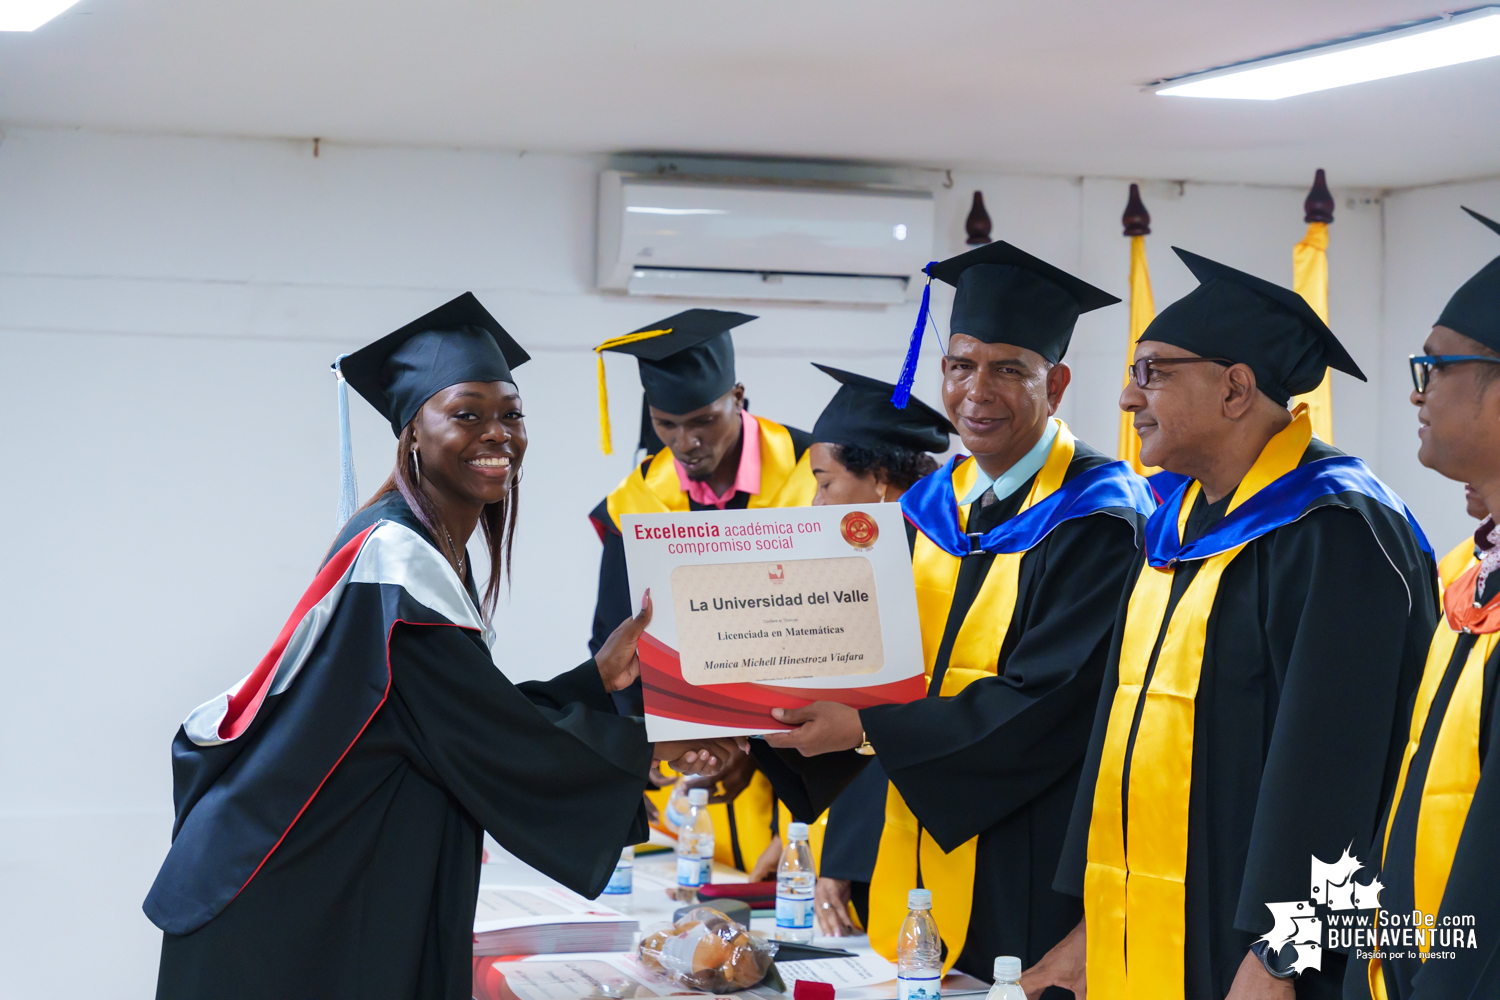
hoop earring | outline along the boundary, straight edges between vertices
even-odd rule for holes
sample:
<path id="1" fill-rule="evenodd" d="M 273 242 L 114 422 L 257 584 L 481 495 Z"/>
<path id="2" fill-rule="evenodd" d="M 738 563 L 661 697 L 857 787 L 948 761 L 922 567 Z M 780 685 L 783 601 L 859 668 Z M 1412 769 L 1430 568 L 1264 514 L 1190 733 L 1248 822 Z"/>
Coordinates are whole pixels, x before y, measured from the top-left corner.
<path id="1" fill-rule="evenodd" d="M 421 478 L 420 463 L 419 454 L 415 448 L 411 451 L 411 458 L 413 469 L 415 482 L 420 486 Z"/>

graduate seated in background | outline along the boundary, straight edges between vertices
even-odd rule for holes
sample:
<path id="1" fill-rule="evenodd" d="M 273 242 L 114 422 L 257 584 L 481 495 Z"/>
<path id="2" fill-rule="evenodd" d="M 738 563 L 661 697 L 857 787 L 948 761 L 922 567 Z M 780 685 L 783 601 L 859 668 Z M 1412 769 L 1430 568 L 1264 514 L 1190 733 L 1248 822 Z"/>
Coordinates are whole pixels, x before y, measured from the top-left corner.
<path id="1" fill-rule="evenodd" d="M 900 500 L 915 529 L 913 565 L 929 696 L 912 703 L 862 709 L 824 701 L 776 716 L 797 728 L 750 742 L 781 796 L 801 816 L 819 813 L 868 759 L 879 762 L 887 779 L 873 873 L 867 926 L 873 948 L 892 960 L 910 888 L 932 889 L 934 913 L 946 949 L 945 964 L 988 981 L 996 955 L 1016 955 L 1033 964 L 1078 923 L 1080 902 L 1051 888 L 1083 760 L 1118 604 L 1152 501 L 1146 482 L 1077 439 L 1054 414 L 1072 377 L 1063 359 L 1079 314 L 1119 300 L 1002 241 L 930 266 L 930 277 L 956 285 L 941 388 L 945 408 L 967 452 L 916 483 Z"/>
<path id="2" fill-rule="evenodd" d="M 1318 387 L 1329 367 L 1364 378 L 1338 340 L 1299 294 L 1178 249 L 1200 285 L 1158 315 L 1140 338 L 1120 402 L 1142 438 L 1140 461 L 1177 475 L 1179 488 L 1152 482 L 1166 499 L 1152 517 L 1124 599 L 1056 887 L 1083 899 L 1085 921 L 1022 981 L 1028 992 L 1051 982 L 1081 989 L 1085 970 L 1090 998 L 1150 997 L 1162 1000 L 1339 996 L 1344 958 L 1333 951 L 1301 956 L 1292 944 L 1272 951 L 1263 937 L 1279 922 L 1267 904 L 1309 905 L 1312 859 L 1334 864 L 1348 847 L 1368 844 L 1395 778 L 1386 754 L 1403 739 L 1399 720 L 1416 683 L 1436 612 L 1432 552 L 1402 502 L 1363 465 L 1313 436 L 1305 407 L 1286 408 L 1291 396 Z"/>
<path id="3" fill-rule="evenodd" d="M 619 516 L 670 511 L 787 507 L 809 505 L 816 485 L 807 466 L 807 433 L 748 412 L 744 387 L 737 381 L 732 330 L 757 318 L 743 313 L 693 308 L 601 344 L 596 350 L 636 356 L 644 392 L 640 445 L 646 458 L 588 515 L 603 545 L 590 650 L 596 653 L 616 628 L 633 614 Z M 753 760 L 736 757 L 710 807 L 716 828 L 729 834 L 719 840 L 716 860 L 759 876 L 774 870 L 782 849 L 778 828 L 788 822 Z M 676 775 L 665 768 L 654 776 L 653 809 L 662 817 Z M 624 712 L 643 714 L 638 682 L 615 697 Z M 608 442 L 607 403 L 602 360 L 599 367 L 603 439 Z"/>
<path id="4" fill-rule="evenodd" d="M 1384 950 L 1388 957 L 1371 961 L 1356 954 L 1349 964 L 1344 995 L 1365 1000 L 1500 997 L 1500 765 L 1487 759 L 1498 740 L 1495 700 L 1500 654 L 1500 528 L 1488 513 L 1473 539 L 1481 554 L 1445 587 L 1443 619 L 1437 624 L 1407 732 L 1408 741 L 1393 760 L 1400 768 L 1394 802 L 1371 855 L 1384 861 L 1379 872 L 1382 927 L 1393 927 L 1389 915 L 1432 914 L 1436 937 Z M 1483 511 L 1500 510 L 1500 260 L 1498 256 L 1468 281 L 1450 299 L 1411 365 L 1421 441 L 1417 455 L 1423 466 L 1465 484 Z M 1500 224 L 1470 212 L 1499 234 Z"/>
<path id="5" fill-rule="evenodd" d="M 913 484 L 939 467 L 931 454 L 948 451 L 955 430 L 945 417 L 915 398 L 902 410 L 890 402 L 895 385 L 823 365 L 814 365 L 842 384 L 814 425 L 809 453 L 811 469 L 818 486 L 812 504 L 861 504 L 897 502 Z M 869 885 L 874 870 L 885 813 L 887 778 L 874 757 L 827 810 L 815 894 L 815 914 L 819 932 L 830 937 L 858 933 L 850 912 L 851 904 L 861 926 L 868 922 Z M 908 543 L 915 541 L 915 528 L 907 521 Z"/>
<path id="6" fill-rule="evenodd" d="M 164 1000 L 462 998 L 471 996 L 472 935 L 484 831 L 524 861 L 591 899 L 604 889 L 622 848 L 646 838 L 641 796 L 654 758 L 676 759 L 680 768 L 715 768 L 728 753 L 723 743 L 650 744 L 640 719 L 617 716 L 610 695 L 639 675 L 635 644 L 650 617 L 649 604 L 615 630 L 591 660 L 546 682 L 511 683 L 502 671 L 507 640 L 495 637 L 489 621 L 507 575 L 527 433 L 512 369 L 529 358 L 471 294 L 467 294 L 340 361 L 343 377 L 389 420 L 397 438 L 395 471 L 369 502 L 347 522 L 272 650 L 241 684 L 192 712 L 173 742 L 175 821 L 172 846 L 143 907 L 164 934 L 157 995 Z M 489 576 L 481 600 L 466 545 L 478 525 L 489 553 Z M 354 505 L 351 469 L 345 467 L 348 509 Z"/>

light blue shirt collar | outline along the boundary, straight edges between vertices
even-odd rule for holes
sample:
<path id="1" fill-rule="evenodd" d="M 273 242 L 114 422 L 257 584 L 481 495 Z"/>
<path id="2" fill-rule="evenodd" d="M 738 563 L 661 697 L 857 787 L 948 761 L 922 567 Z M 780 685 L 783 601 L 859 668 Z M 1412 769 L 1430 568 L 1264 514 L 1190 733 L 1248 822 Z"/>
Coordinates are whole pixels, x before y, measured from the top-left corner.
<path id="1" fill-rule="evenodd" d="M 1044 465 L 1059 432 L 1060 422 L 1056 417 L 1049 419 L 1047 427 L 1040 439 L 1023 457 L 997 479 L 992 479 L 976 464 L 976 482 L 966 495 L 958 501 L 960 505 L 968 504 L 978 499 L 986 490 L 993 489 L 997 500 L 1002 500 L 1011 495 L 1035 475 Z"/>

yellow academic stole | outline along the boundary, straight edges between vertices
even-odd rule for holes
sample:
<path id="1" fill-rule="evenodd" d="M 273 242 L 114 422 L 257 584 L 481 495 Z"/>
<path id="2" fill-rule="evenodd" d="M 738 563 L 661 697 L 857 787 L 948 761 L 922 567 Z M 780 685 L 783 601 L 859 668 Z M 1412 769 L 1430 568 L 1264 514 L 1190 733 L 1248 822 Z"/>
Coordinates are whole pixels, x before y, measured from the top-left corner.
<path id="1" fill-rule="evenodd" d="M 933 892 L 933 914 L 947 948 L 944 971 L 949 971 L 964 949 L 972 907 L 977 838 L 970 839 L 946 855 L 929 834 L 924 831 L 894 785 L 887 786 L 886 815 L 870 891 L 869 940 L 872 948 L 892 962 L 896 957 L 896 938 L 907 911 L 907 892 L 919 884 Z M 939 695 L 948 698 L 980 678 L 996 676 L 1000 651 L 1015 610 L 1022 552 L 997 554 L 955 639 Z M 953 600 L 961 558 L 948 554 L 918 531 L 912 556 L 926 674 L 930 682 Z M 1058 489 L 1074 456 L 1075 439 L 1062 421 L 1047 459 L 1020 509 L 1024 511 Z M 955 466 L 952 475 L 954 497 L 965 496 L 977 480 L 977 465 L 972 457 Z M 970 504 L 957 508 L 961 528 L 966 528 Z"/>
<path id="2" fill-rule="evenodd" d="M 1119 681 L 1112 702 L 1094 795 L 1087 849 L 1084 902 L 1087 931 L 1087 979 L 1092 1000 L 1180 1000 L 1184 997 L 1185 883 L 1196 696 L 1202 669 L 1208 623 L 1222 575 L 1244 544 L 1204 560 L 1171 615 L 1149 688 L 1144 685 L 1151 654 L 1162 631 L 1175 569 L 1143 565 L 1129 599 L 1119 661 Z M 1272 438 L 1233 495 L 1230 513 L 1270 483 L 1296 468 L 1312 437 L 1305 406 L 1298 406 L 1293 422 Z M 1136 708 L 1145 695 L 1133 751 L 1128 790 L 1123 788 L 1125 755 Z M 1194 481 L 1181 502 L 1178 524 L 1179 538 L 1200 488 Z M 1122 794 L 1128 794 L 1128 832 L 1122 814 Z"/>
<path id="3" fill-rule="evenodd" d="M 1413 865 L 1413 895 L 1415 908 L 1430 915 L 1438 913 L 1460 837 L 1480 777 L 1479 742 L 1485 664 L 1500 641 L 1492 607 L 1477 615 L 1461 605 L 1472 602 L 1478 565 L 1471 564 L 1469 569 L 1454 580 L 1443 596 L 1448 612 L 1435 630 L 1414 705 L 1409 732 L 1382 846 L 1382 861 L 1388 848 L 1390 832 L 1412 762 L 1420 744 L 1435 695 L 1446 673 L 1460 634 L 1453 619 L 1469 611 L 1469 616 L 1478 619 L 1471 630 L 1480 633 L 1470 651 L 1454 687 L 1435 740 L 1419 802 Z M 1386 1000 L 1386 991 L 1379 958 L 1369 962 L 1369 987 L 1375 1000 Z M 1424 963 L 1430 946 L 1419 944 Z"/>
<path id="4" fill-rule="evenodd" d="M 811 505 L 817 484 L 811 473 L 809 453 L 805 452 L 799 460 L 790 434 L 786 427 L 757 415 L 760 443 L 761 473 L 761 491 L 749 497 L 749 509 L 794 507 Z M 607 510 L 618 530 L 622 514 L 681 512 L 690 510 L 689 499 L 677 476 L 674 459 L 669 449 L 663 447 L 648 464 L 644 473 L 638 465 L 606 499 Z"/>

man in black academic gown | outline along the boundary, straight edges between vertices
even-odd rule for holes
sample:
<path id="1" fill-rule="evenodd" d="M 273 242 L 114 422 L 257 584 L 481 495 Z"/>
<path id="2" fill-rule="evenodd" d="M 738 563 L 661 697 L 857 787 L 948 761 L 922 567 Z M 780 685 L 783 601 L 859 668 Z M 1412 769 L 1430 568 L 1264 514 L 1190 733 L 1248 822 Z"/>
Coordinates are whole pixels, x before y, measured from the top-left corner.
<path id="1" fill-rule="evenodd" d="M 596 349 L 636 356 L 644 392 L 640 447 L 648 454 L 588 516 L 603 545 L 590 650 L 596 652 L 620 623 L 633 615 L 619 516 L 670 511 L 804 506 L 810 504 L 816 487 L 806 456 L 808 433 L 750 413 L 745 404 L 745 390 L 736 378 L 732 330 L 757 318 L 748 314 L 710 309 L 689 309 L 602 344 Z M 737 757 L 722 779 L 725 793 L 711 805 L 717 828 L 728 831 L 721 860 L 747 871 L 770 864 L 779 856 L 777 826 L 786 823 L 775 806 L 767 781 L 756 772 L 752 759 Z M 640 682 L 614 696 L 624 712 L 642 714 Z M 666 787 L 651 796 L 658 810 L 666 805 Z M 652 782 L 668 780 L 654 774 Z"/>
<path id="2" fill-rule="evenodd" d="M 873 789 L 884 809 L 870 892 L 870 938 L 874 949 L 892 960 L 909 888 L 930 887 L 948 965 L 988 980 L 996 955 L 1015 955 L 1034 963 L 1078 921 L 1080 904 L 1050 886 L 1084 755 L 1118 603 L 1152 500 L 1143 480 L 1074 437 L 1053 415 L 1071 379 L 1064 357 L 1078 314 L 1119 300 L 1008 244 L 999 241 L 930 267 L 931 277 L 956 285 L 942 384 L 944 406 L 968 453 L 921 480 L 902 497 L 903 510 L 916 529 L 913 555 L 929 696 L 914 703 L 859 710 L 824 701 L 777 716 L 798 728 L 751 743 L 784 800 L 800 815 L 816 815 L 873 753 L 890 783 Z M 1048 530 L 1037 525 L 1066 508 Z"/>
<path id="3" fill-rule="evenodd" d="M 1308 912 L 1328 888 L 1310 884 L 1313 858 L 1334 865 L 1348 846 L 1368 844 L 1395 776 L 1386 754 L 1404 738 L 1398 721 L 1419 675 L 1436 610 L 1432 552 L 1403 504 L 1359 461 L 1314 438 L 1304 408 L 1286 409 L 1291 396 L 1317 387 L 1329 367 L 1364 378 L 1346 351 L 1299 294 L 1178 249 L 1201 285 L 1161 313 L 1142 335 L 1121 401 L 1142 437 L 1141 461 L 1170 471 L 1152 484 L 1167 498 L 1148 523 L 1146 548 L 1131 571 L 1056 886 L 1083 899 L 1086 920 L 1022 982 L 1029 991 L 1047 983 L 1081 984 L 1085 967 L 1090 998 L 1334 997 L 1340 992 L 1343 956 L 1285 943 L 1272 907 Z"/>
<path id="4" fill-rule="evenodd" d="M 800 506 L 809 504 L 816 486 L 804 457 L 810 439 L 807 433 L 750 413 L 745 404 L 745 390 L 736 377 L 734 347 L 730 331 L 757 318 L 746 314 L 710 309 L 690 309 L 600 345 L 597 349 L 636 356 L 644 392 L 640 447 L 648 454 L 589 516 L 604 545 L 590 650 L 596 652 L 619 623 L 632 615 L 619 516 L 664 511 Z"/>
<path id="5" fill-rule="evenodd" d="M 1500 739 L 1495 699 L 1500 657 L 1500 532 L 1492 515 L 1486 517 L 1465 549 L 1479 552 L 1450 583 L 1409 728 L 1409 743 L 1399 758 L 1398 796 L 1370 854 L 1383 860 L 1379 875 L 1382 930 L 1403 933 L 1403 919 L 1415 911 L 1434 915 L 1431 940 L 1356 945 L 1346 978 L 1345 995 L 1352 1000 L 1479 998 L 1500 996 L 1500 768 L 1487 757 Z M 1496 257 L 1453 294 L 1412 364 L 1422 464 L 1453 480 L 1469 484 L 1480 505 L 1500 511 L 1500 259 Z M 1480 221 L 1500 234 L 1500 224 L 1471 212 Z M 1378 950 L 1386 957 L 1370 961 L 1370 953 Z"/>

